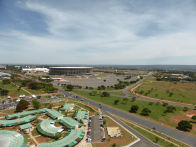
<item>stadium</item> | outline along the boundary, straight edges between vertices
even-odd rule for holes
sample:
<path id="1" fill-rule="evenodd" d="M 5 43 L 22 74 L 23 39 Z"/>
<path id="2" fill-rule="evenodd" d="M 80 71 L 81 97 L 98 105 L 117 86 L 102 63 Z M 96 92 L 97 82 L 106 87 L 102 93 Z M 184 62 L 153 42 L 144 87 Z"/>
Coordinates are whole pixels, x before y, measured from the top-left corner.
<path id="1" fill-rule="evenodd" d="M 92 71 L 92 67 L 50 67 L 49 74 L 52 75 L 73 75 L 86 74 L 90 73 Z"/>

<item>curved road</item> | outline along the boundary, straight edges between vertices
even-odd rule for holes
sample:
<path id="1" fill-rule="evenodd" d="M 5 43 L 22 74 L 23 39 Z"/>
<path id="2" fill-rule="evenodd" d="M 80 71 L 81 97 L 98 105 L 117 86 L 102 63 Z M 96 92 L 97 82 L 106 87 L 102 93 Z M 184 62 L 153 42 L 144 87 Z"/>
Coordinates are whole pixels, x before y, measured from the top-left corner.
<path id="1" fill-rule="evenodd" d="M 154 128 L 161 133 L 163 133 L 167 135 L 183 142 L 193 147 L 195 147 L 196 145 L 196 137 L 190 135 L 178 130 L 167 127 L 151 121 L 145 119 L 131 114 L 111 107 L 103 104 L 104 105 L 101 105 L 103 111 L 107 111 L 112 114 L 114 114 L 123 118 L 134 122 L 138 124 L 146 127 L 151 129 Z M 68 92 L 61 90 L 59 90 L 59 92 L 65 95 L 72 96 L 70 97 L 75 98 L 79 100 L 82 100 L 87 103 L 98 108 L 100 107 L 100 105 L 99 103 L 73 94 L 69 94 Z"/>

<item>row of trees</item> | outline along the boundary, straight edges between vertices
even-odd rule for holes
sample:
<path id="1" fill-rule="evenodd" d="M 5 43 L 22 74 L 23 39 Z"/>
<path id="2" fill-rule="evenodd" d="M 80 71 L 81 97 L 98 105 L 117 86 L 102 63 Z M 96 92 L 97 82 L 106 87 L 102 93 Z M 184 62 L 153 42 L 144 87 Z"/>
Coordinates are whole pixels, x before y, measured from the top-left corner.
<path id="1" fill-rule="evenodd" d="M 149 116 L 149 115 L 151 112 L 151 110 L 147 108 L 143 108 L 140 114 L 144 116 Z M 131 106 L 131 107 L 129 111 L 129 112 L 133 113 L 137 113 L 137 112 L 139 108 L 139 107 L 140 106 L 135 105 Z"/>
<path id="2" fill-rule="evenodd" d="M 16 112 L 21 112 L 28 108 L 28 106 L 31 104 L 29 102 L 23 99 L 22 98 L 18 104 L 17 104 L 16 108 Z M 40 109 L 41 107 L 41 103 L 40 102 L 36 100 L 32 100 L 32 104 L 35 110 L 36 109 Z"/>

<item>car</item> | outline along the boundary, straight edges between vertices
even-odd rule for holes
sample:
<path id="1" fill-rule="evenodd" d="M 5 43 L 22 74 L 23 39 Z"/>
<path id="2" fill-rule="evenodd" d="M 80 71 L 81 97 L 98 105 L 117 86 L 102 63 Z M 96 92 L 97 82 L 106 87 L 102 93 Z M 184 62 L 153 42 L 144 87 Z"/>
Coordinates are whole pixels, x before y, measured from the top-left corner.
<path id="1" fill-rule="evenodd" d="M 91 142 L 92 139 L 88 137 L 87 137 L 86 141 L 89 142 Z"/>
<path id="2" fill-rule="evenodd" d="M 101 140 L 101 142 L 104 142 L 106 139 L 104 136 Z"/>

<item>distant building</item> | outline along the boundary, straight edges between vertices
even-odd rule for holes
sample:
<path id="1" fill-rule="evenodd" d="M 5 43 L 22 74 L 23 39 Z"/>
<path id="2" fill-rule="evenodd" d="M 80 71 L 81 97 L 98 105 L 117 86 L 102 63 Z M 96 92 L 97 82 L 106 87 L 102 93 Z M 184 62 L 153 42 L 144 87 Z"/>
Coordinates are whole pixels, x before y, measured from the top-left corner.
<path id="1" fill-rule="evenodd" d="M 0 69 L 6 69 L 6 66 L 4 65 L 0 65 Z"/>
<path id="2" fill-rule="evenodd" d="M 91 67 L 50 67 L 50 69 L 49 74 L 52 75 L 75 75 L 82 74 L 86 74 L 91 72 L 93 68 Z"/>
<path id="3" fill-rule="evenodd" d="M 45 73 L 49 72 L 49 69 L 47 68 L 22 68 L 22 71 L 25 72 L 36 72 L 34 73 L 39 72 L 45 72 Z"/>
<path id="4" fill-rule="evenodd" d="M 12 75 L 8 73 L 4 73 L 0 72 L 0 79 L 3 78 L 10 78 L 11 76 Z"/>

